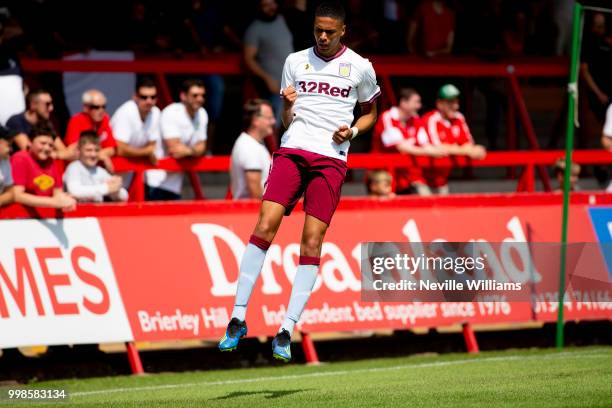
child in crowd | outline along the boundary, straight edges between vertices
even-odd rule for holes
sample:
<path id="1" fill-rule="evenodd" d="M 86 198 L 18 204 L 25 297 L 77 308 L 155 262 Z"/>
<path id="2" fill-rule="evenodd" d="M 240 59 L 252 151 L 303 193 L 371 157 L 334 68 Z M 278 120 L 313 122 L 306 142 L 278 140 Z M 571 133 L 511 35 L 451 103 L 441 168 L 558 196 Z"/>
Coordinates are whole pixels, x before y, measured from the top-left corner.
<path id="1" fill-rule="evenodd" d="M 100 148 L 100 142 L 97 134 L 93 131 L 82 131 L 78 142 L 79 160 L 72 162 L 67 168 L 64 175 L 64 181 L 68 192 L 79 201 L 84 202 L 101 202 L 106 200 L 113 201 L 127 201 L 128 197 L 128 193 L 122 186 L 122 179 L 118 176 L 113 176 L 106 170 L 98 165 Z"/>
<path id="2" fill-rule="evenodd" d="M 564 180 L 564 176 L 566 164 L 565 158 L 559 158 L 555 163 L 553 171 L 555 177 L 559 183 L 559 187 L 557 191 L 563 191 Z M 577 185 L 581 168 L 579 164 L 571 162 L 570 187 L 570 191 L 574 191 L 580 188 Z"/>
<path id="3" fill-rule="evenodd" d="M 369 196 L 382 199 L 391 199 L 396 196 L 392 188 L 392 175 L 388 172 L 384 170 L 376 170 L 368 173 L 366 179 L 366 184 Z"/>

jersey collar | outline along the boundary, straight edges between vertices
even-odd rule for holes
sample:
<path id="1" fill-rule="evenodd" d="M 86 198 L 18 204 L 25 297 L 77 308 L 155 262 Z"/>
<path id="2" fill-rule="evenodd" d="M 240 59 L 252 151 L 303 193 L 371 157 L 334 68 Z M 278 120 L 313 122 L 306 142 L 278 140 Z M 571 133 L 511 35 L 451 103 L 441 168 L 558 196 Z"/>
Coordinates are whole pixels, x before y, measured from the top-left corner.
<path id="1" fill-rule="evenodd" d="M 320 54 L 317 49 L 317 48 L 316 44 L 313 48 L 314 54 L 320 59 L 326 62 L 329 62 L 339 57 L 346 51 L 347 47 L 343 44 L 342 46 L 338 52 L 332 56 L 328 57 L 326 57 Z"/>

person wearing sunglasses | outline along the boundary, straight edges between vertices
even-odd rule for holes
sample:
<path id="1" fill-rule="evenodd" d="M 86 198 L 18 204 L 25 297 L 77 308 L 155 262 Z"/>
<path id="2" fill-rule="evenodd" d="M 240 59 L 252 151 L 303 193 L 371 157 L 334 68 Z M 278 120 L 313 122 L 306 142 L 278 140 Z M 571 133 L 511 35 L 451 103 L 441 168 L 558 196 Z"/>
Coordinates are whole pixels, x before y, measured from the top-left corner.
<path id="1" fill-rule="evenodd" d="M 40 122 L 51 120 L 51 114 L 54 109 L 52 97 L 50 93 L 43 89 L 34 89 L 27 93 L 25 100 L 26 109 L 24 112 L 11 116 L 7 122 L 6 126 L 13 135 L 13 151 L 28 150 L 31 145 L 30 134 L 34 125 Z M 68 150 L 60 138 L 55 138 L 53 148 L 52 158 L 72 161 L 77 158 L 74 154 Z"/>
<path id="2" fill-rule="evenodd" d="M 147 77 L 143 77 L 137 82 L 133 98 L 122 104 L 112 116 L 111 124 L 117 144 L 117 155 L 129 158 L 146 158 L 154 165 L 157 163 L 156 148 L 157 141 L 161 139 L 160 128 L 160 109 L 156 106 L 157 100 L 157 89 L 154 81 Z M 124 187 L 129 186 L 132 177 L 130 173 L 124 180 Z"/>
<path id="3" fill-rule="evenodd" d="M 203 107 L 206 93 L 204 83 L 198 79 L 187 79 L 182 85 L 180 95 L 180 102 L 173 103 L 164 108 L 161 114 L 160 122 L 162 137 L 158 143 L 156 153 L 158 158 L 171 157 L 175 159 L 194 158 L 201 157 L 205 153 L 208 130 L 208 114 Z M 166 200 L 177 200 L 181 198 L 183 179 L 183 174 L 178 172 L 167 172 L 163 170 L 148 170 L 146 178 L 147 201 Z"/>
<path id="4" fill-rule="evenodd" d="M 65 137 L 65 142 L 71 152 L 76 151 L 80 135 L 83 131 L 90 130 L 94 130 L 99 138 L 101 148 L 99 154 L 99 159 L 102 164 L 109 172 L 113 173 L 113 167 L 111 159 L 116 154 L 116 143 L 110 122 L 110 118 L 106 111 L 106 97 L 101 91 L 94 89 L 90 89 L 82 94 L 83 111 L 73 116 L 69 121 Z"/>

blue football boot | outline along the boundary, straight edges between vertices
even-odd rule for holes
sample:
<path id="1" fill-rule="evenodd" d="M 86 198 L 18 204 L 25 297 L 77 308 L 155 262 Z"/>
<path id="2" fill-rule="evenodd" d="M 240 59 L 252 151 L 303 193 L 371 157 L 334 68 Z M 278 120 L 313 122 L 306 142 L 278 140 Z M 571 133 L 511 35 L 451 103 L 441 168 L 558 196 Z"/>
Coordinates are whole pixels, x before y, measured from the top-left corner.
<path id="1" fill-rule="evenodd" d="M 227 329 L 225 334 L 220 341 L 218 346 L 221 351 L 232 351 L 236 349 L 240 339 L 241 338 L 247 335 L 247 326 L 245 321 L 241 321 L 236 318 L 232 318 L 228 325 Z"/>
<path id="2" fill-rule="evenodd" d="M 291 359 L 291 351 L 290 334 L 286 329 L 282 329 L 274 338 L 272 342 L 273 357 L 284 362 L 289 362 Z"/>

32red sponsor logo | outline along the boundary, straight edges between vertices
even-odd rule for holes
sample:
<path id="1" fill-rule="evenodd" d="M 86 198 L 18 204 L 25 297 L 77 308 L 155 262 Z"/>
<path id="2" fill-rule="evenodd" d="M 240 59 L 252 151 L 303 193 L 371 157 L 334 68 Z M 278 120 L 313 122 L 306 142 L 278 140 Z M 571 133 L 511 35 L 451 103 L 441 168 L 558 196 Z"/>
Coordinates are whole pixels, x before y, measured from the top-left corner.
<path id="1" fill-rule="evenodd" d="M 350 85 L 348 88 L 340 88 L 336 86 L 332 86 L 330 83 L 324 82 L 320 82 L 312 81 L 308 82 L 304 81 L 298 81 L 297 83 L 299 92 L 308 93 L 316 93 L 328 95 L 336 97 L 348 98 L 350 92 L 352 88 Z"/>

